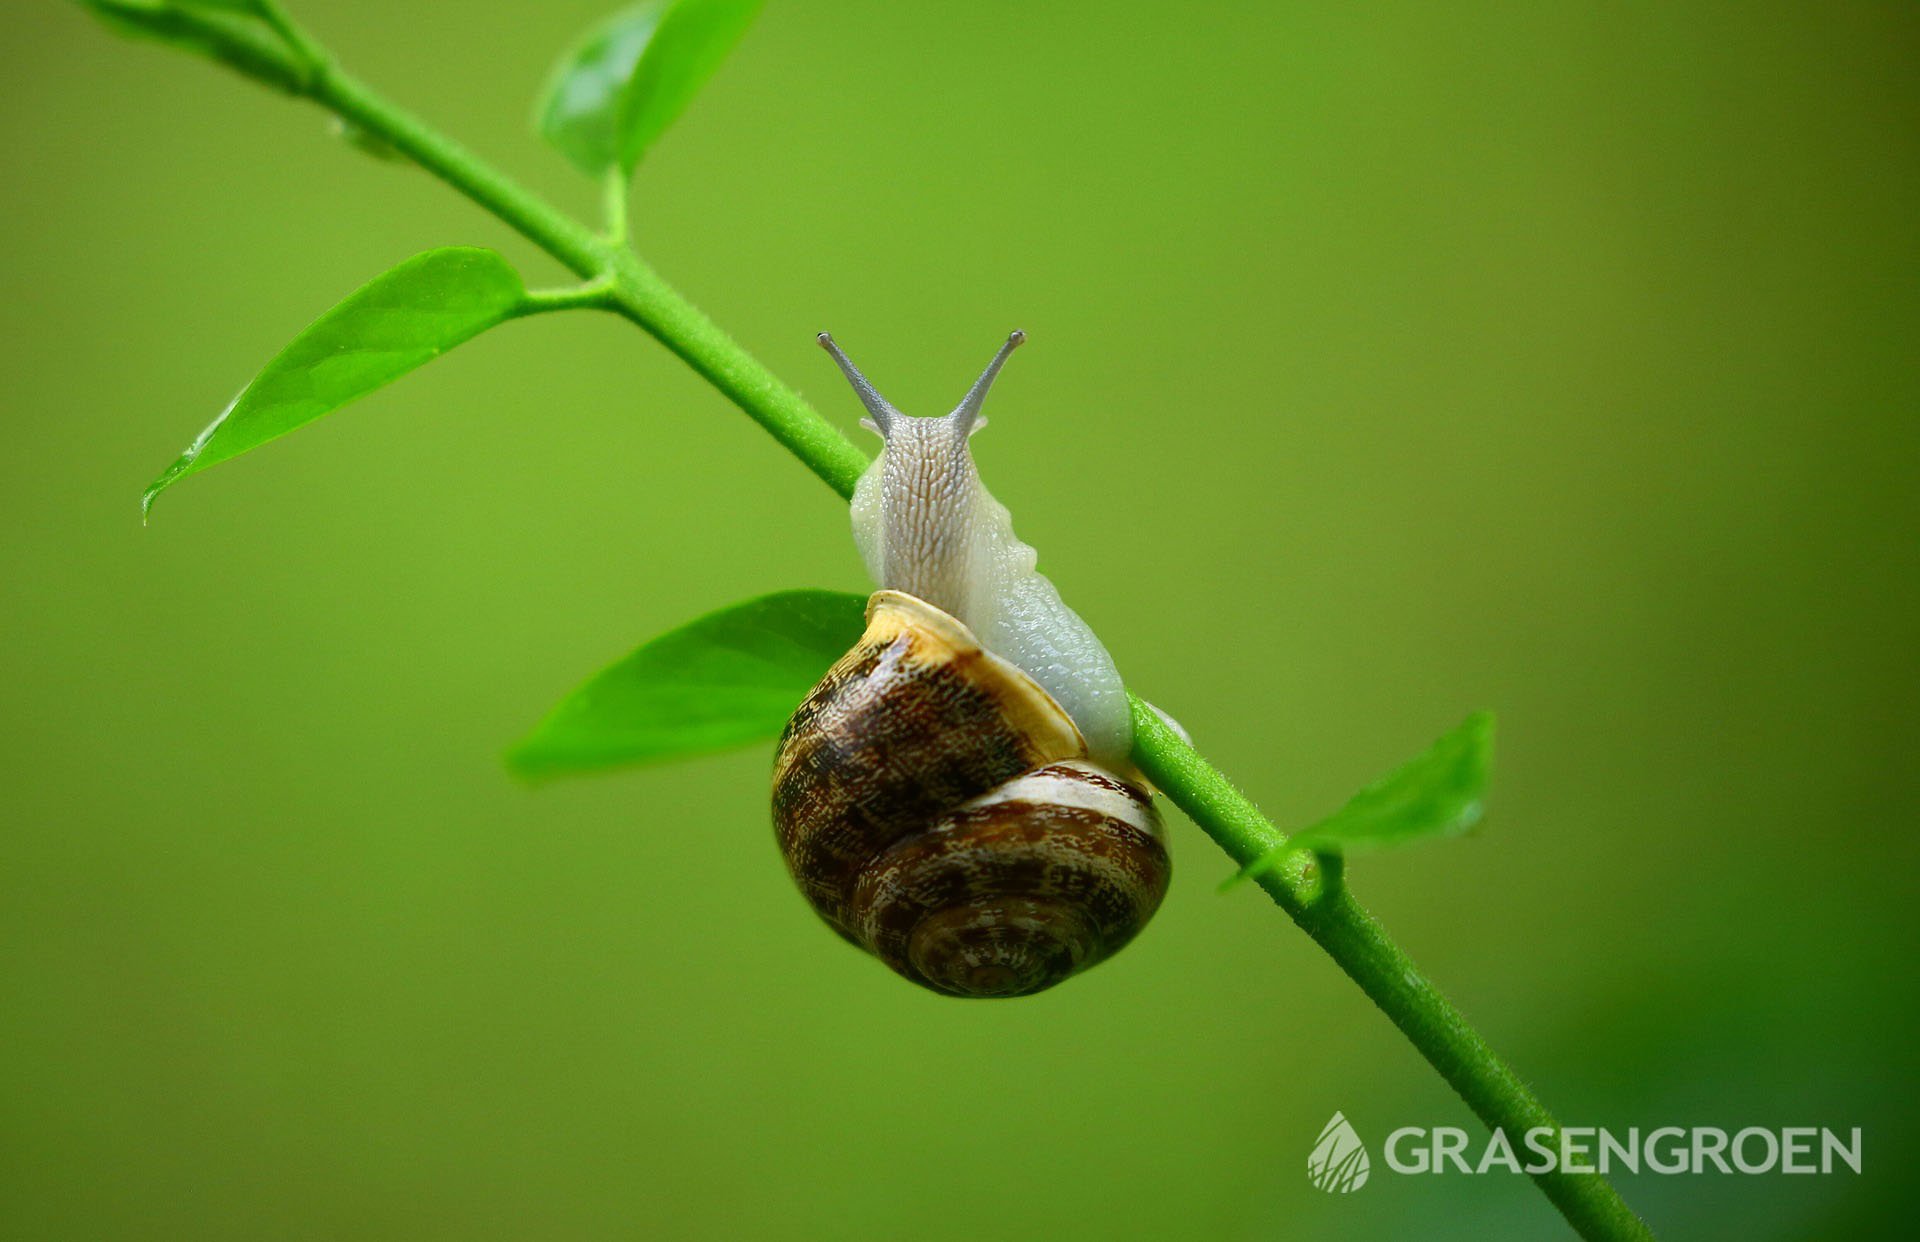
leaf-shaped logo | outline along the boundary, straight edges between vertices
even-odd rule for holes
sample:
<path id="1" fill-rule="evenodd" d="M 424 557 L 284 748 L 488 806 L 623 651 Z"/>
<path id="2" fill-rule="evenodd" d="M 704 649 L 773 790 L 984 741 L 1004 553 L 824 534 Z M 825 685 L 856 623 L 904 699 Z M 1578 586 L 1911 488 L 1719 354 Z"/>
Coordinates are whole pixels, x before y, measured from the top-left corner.
<path id="1" fill-rule="evenodd" d="M 1321 1132 L 1307 1160 L 1309 1178 L 1315 1187 L 1329 1193 L 1350 1193 L 1365 1184 L 1370 1172 L 1370 1159 L 1360 1138 L 1342 1112 L 1336 1112 Z"/>

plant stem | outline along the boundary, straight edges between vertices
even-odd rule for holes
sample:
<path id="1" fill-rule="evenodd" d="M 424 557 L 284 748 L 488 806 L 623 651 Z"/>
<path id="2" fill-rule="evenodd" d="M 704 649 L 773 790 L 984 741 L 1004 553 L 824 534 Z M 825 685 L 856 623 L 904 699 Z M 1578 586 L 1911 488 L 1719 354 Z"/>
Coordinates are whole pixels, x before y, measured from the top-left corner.
<path id="1" fill-rule="evenodd" d="M 1350 894 L 1337 872 L 1312 865 L 1302 853 L 1297 864 L 1266 868 L 1253 878 L 1368 995 L 1489 1128 L 1503 1130 L 1515 1148 L 1529 1129 L 1543 1128 L 1553 1133 L 1548 1145 L 1557 1145 L 1560 1127 L 1540 1101 Z M 1143 701 L 1134 698 L 1135 761 L 1154 784 L 1244 868 L 1285 845 L 1286 838 L 1258 808 Z M 1532 1174 L 1537 1185 L 1584 1238 L 1651 1239 L 1653 1235 L 1602 1175 L 1556 1171 Z"/>
<path id="2" fill-rule="evenodd" d="M 613 309 L 646 330 L 776 438 L 843 498 L 851 498 L 854 484 L 868 463 L 865 453 L 654 272 L 627 245 L 612 242 L 536 196 L 452 140 L 323 59 L 307 91 L 314 100 L 370 135 L 377 136 L 529 239 L 581 277 L 611 280 Z"/>
<path id="3" fill-rule="evenodd" d="M 527 312 L 579 305 L 611 308 L 647 331 L 759 424 L 842 497 L 848 499 L 868 459 L 853 443 L 646 265 L 626 243 L 625 185 L 603 187 L 609 235 L 599 234 L 525 189 L 457 143 L 345 73 L 274 6 L 270 20 L 311 70 L 303 93 L 365 133 L 379 138 L 513 228 L 589 283 L 579 288 L 531 294 Z M 1334 859 L 1315 862 L 1302 853 L 1297 862 L 1263 871 L 1256 882 L 1368 995 L 1489 1127 L 1505 1130 L 1510 1143 L 1535 1126 L 1560 1130 L 1546 1109 L 1347 892 Z M 1283 845 L 1286 838 L 1241 792 L 1149 708 L 1135 700 L 1135 760 L 1146 775 L 1243 867 Z M 1649 1239 L 1652 1235 L 1601 1175 L 1557 1172 L 1533 1175 L 1537 1184 L 1580 1234 L 1587 1239 Z"/>
<path id="4" fill-rule="evenodd" d="M 327 55 L 286 12 L 278 0 L 257 0 L 259 13 L 268 26 L 287 46 L 301 64 L 310 72 L 329 61 Z"/>
<path id="5" fill-rule="evenodd" d="M 607 277 L 600 277 L 578 285 L 554 289 L 527 290 L 516 313 L 521 316 L 576 309 L 612 309 L 614 302 L 614 281 Z"/>
<path id="6" fill-rule="evenodd" d="M 606 236 L 614 246 L 625 247 L 629 245 L 630 237 L 629 212 L 629 176 L 624 169 L 617 165 L 608 169 L 604 176 L 602 201 Z"/>

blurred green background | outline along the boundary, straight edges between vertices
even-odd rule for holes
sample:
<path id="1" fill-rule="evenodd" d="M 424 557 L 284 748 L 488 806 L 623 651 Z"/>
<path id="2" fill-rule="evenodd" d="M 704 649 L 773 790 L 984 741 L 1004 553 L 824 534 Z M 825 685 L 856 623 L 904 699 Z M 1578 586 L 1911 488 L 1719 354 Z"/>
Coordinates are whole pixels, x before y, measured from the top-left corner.
<path id="1" fill-rule="evenodd" d="M 989 482 L 1129 674 L 1285 825 L 1316 817 L 1478 706 L 1501 713 L 1501 761 L 1488 821 L 1472 838 L 1357 862 L 1355 889 L 1569 1124 L 1864 1127 L 1865 1175 L 1625 1177 L 1626 1196 L 1671 1238 L 1895 1236 L 1912 1154 L 1920 512 L 1920 15 L 1908 4 L 894 4 L 777 2 L 640 173 L 634 216 L 645 254 L 843 427 L 857 409 L 811 336 L 827 327 L 908 410 L 946 409 L 1013 325 L 1029 331 L 976 446 Z M 498 756 L 559 694 L 637 642 L 703 611 L 774 587 L 863 587 L 841 504 L 761 432 L 626 323 L 583 314 L 512 323 L 314 428 L 182 486 L 140 527 L 137 494 L 263 361 L 319 312 L 385 266 L 440 243 L 495 245 L 543 284 L 555 266 L 438 183 L 329 139 L 324 119 L 194 60 L 114 39 L 60 3 L 11 7 L 4 39 L 6 457 L 0 461 L 0 1234 L 10 1238 L 1545 1237 L 1564 1228 L 1523 1178 L 1388 1176 L 1378 1142 L 1397 1125 L 1472 1125 L 1472 1117 L 1351 984 L 1254 890 L 1215 896 L 1226 860 L 1181 820 L 1174 891 L 1151 932 L 1112 964 L 1039 999 L 967 1005 L 913 990 L 832 938 L 791 890 L 769 838 L 765 751 L 529 791 L 504 775 Z M 589 213 L 596 194 L 529 133 L 530 96 L 599 0 L 295 4 L 350 66 L 562 202 Z M 1341 1199 L 1306 1184 L 1306 1151 L 1337 1108 L 1375 1149 L 1373 1181 Z"/>

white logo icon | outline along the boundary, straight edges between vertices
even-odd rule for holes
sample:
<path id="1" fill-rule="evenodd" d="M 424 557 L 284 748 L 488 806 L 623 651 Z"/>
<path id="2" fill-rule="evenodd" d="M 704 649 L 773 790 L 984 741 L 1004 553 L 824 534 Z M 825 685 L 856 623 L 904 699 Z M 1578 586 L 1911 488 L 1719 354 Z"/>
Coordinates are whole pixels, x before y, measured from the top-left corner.
<path id="1" fill-rule="evenodd" d="M 1370 1159 L 1358 1135 L 1342 1113 L 1337 1111 L 1322 1130 L 1307 1160 L 1309 1178 L 1315 1187 L 1329 1193 L 1349 1193 L 1366 1184 L 1370 1171 Z"/>

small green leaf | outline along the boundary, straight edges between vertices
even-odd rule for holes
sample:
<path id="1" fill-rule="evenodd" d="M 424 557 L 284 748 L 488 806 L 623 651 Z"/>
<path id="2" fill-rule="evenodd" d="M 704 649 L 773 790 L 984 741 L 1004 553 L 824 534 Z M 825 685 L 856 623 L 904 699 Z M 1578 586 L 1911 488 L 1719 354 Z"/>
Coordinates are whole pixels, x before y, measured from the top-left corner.
<path id="1" fill-rule="evenodd" d="M 557 63 L 536 106 L 536 127 L 541 136 L 589 176 L 599 176 L 617 164 L 620 147 L 618 117 L 637 64 L 657 26 L 664 0 L 654 0 L 620 11 L 593 29 Z"/>
<path id="2" fill-rule="evenodd" d="M 185 477 L 286 434 L 405 374 L 462 342 L 522 311 L 527 297 L 517 273 L 497 254 L 486 249 L 455 247 L 419 254 L 373 280 L 321 317 L 273 359 L 145 492 L 143 513 L 161 492 Z"/>
<path id="3" fill-rule="evenodd" d="M 777 737 L 799 702 L 863 633 L 866 596 L 821 590 L 794 590 L 765 595 L 709 614 L 649 642 L 582 685 L 560 703 L 508 757 L 509 767 L 529 778 L 566 775 L 725 750 Z"/>
<path id="4" fill-rule="evenodd" d="M 618 12 L 591 32 L 558 63 L 536 108 L 537 127 L 542 136 L 588 175 L 598 177 L 615 168 L 629 175 L 656 139 L 680 114 L 747 29 L 762 0 L 649 0 Z"/>
<path id="5" fill-rule="evenodd" d="M 1334 815 L 1288 838 L 1285 844 L 1245 867 L 1223 885 L 1223 889 L 1271 869 L 1290 855 L 1302 850 L 1331 854 L 1398 845 L 1433 837 L 1457 835 L 1478 823 L 1491 766 L 1494 724 L 1491 712 L 1478 712 L 1430 746 L 1425 752 L 1359 793 Z"/>

